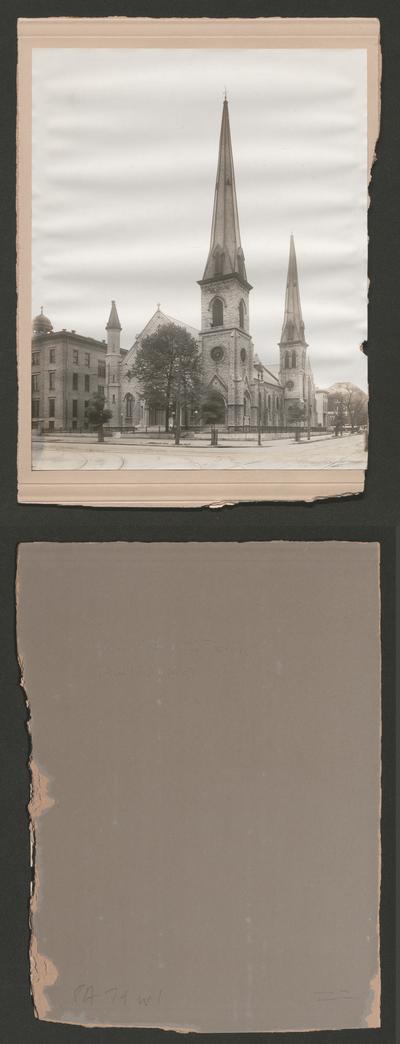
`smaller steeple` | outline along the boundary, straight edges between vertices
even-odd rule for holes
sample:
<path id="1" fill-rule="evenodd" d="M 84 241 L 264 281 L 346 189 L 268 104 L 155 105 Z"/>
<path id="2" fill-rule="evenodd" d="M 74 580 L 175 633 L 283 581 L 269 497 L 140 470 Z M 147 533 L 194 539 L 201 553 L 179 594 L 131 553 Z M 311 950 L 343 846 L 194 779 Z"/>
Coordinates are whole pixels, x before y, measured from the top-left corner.
<path id="1" fill-rule="evenodd" d="M 300 343 L 306 346 L 304 324 L 302 316 L 298 278 L 297 264 L 294 240 L 293 235 L 291 235 L 285 300 L 285 309 L 280 344 L 285 344 Z"/>
<path id="2" fill-rule="evenodd" d="M 110 314 L 106 327 L 107 330 L 117 330 L 121 331 L 122 329 L 119 319 L 116 306 L 115 300 L 112 300 Z"/>
<path id="3" fill-rule="evenodd" d="M 110 315 L 106 325 L 107 335 L 107 355 L 113 354 L 120 355 L 120 334 L 122 329 L 118 315 L 115 301 L 112 299 Z"/>

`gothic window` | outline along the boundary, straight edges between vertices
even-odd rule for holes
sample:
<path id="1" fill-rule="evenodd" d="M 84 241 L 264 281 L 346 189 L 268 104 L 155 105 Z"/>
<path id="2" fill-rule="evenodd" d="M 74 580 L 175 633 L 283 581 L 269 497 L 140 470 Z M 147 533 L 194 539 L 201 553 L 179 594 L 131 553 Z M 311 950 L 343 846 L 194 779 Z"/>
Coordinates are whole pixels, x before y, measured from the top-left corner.
<path id="1" fill-rule="evenodd" d="M 290 355 L 289 351 L 286 351 L 285 356 L 285 368 L 290 368 Z"/>
<path id="2" fill-rule="evenodd" d="M 241 299 L 239 305 L 239 325 L 241 329 L 244 329 L 245 323 L 245 307 L 243 299 Z"/>
<path id="3" fill-rule="evenodd" d="M 223 325 L 223 303 L 221 299 L 216 297 L 213 301 L 212 308 L 212 324 L 214 327 Z"/>
<path id="4" fill-rule="evenodd" d="M 133 408 L 134 400 L 133 396 L 129 393 L 125 397 L 125 414 L 126 420 L 132 420 L 132 412 Z"/>
<path id="5" fill-rule="evenodd" d="M 296 368 L 297 363 L 296 358 L 296 353 L 294 349 L 292 352 L 292 368 Z"/>
<path id="6" fill-rule="evenodd" d="M 268 398 L 268 409 L 270 412 L 271 406 L 271 396 L 269 393 Z"/>

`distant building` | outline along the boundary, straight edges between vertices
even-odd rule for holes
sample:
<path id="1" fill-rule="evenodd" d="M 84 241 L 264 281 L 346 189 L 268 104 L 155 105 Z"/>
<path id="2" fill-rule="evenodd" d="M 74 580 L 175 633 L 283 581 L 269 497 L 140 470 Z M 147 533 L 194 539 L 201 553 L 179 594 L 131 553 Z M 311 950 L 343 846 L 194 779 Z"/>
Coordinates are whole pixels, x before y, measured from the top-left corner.
<path id="1" fill-rule="evenodd" d="M 326 429 L 328 425 L 328 391 L 321 389 L 316 389 L 315 395 L 316 407 L 316 423 L 319 428 Z"/>

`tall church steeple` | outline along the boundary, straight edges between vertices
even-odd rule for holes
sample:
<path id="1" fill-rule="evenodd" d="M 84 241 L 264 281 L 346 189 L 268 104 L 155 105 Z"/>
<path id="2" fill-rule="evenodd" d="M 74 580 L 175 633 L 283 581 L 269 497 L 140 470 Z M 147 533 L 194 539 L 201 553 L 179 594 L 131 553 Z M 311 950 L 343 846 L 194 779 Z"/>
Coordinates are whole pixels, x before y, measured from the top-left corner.
<path id="1" fill-rule="evenodd" d="M 284 388 L 284 397 L 289 421 L 290 419 L 290 408 L 293 403 L 303 404 L 310 403 L 313 395 L 312 378 L 307 352 L 308 345 L 305 338 L 305 330 L 302 314 L 294 237 L 291 235 L 290 240 L 289 257 L 285 297 L 284 315 L 281 336 L 279 344 L 280 354 L 280 381 Z"/>
<path id="2" fill-rule="evenodd" d="M 302 316 L 298 278 L 297 263 L 294 238 L 291 234 L 285 301 L 284 317 L 280 344 L 284 344 L 300 343 L 306 346 L 304 324 Z"/>
<path id="3" fill-rule="evenodd" d="M 219 152 L 209 252 L 204 273 L 203 280 L 236 275 L 248 289 L 244 255 L 241 244 L 232 148 L 229 117 L 228 102 L 226 97 L 223 104 L 223 109 L 219 145 Z"/>
<path id="4" fill-rule="evenodd" d="M 228 105 L 226 96 L 223 105 L 210 246 L 203 277 L 199 282 L 201 289 L 201 339 L 203 371 L 209 389 L 220 397 L 221 419 L 232 425 L 241 425 L 244 420 L 250 421 L 254 409 L 252 404 L 253 382 L 253 346 L 249 331 L 249 292 L 252 288 L 247 279 L 243 249 L 241 245 Z"/>

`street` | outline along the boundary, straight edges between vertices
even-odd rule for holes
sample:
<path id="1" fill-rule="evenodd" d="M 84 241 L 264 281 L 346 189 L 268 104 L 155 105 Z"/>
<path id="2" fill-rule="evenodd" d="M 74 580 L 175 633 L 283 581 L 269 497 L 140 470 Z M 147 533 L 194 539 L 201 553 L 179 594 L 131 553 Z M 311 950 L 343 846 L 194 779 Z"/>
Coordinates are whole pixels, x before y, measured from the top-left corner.
<path id="1" fill-rule="evenodd" d="M 256 441 L 232 445 L 221 443 L 215 448 L 203 442 L 184 440 L 178 447 L 171 443 L 132 442 L 117 439 L 101 444 L 77 438 L 73 440 L 59 440 L 35 439 L 32 444 L 32 470 L 181 470 L 218 469 L 222 470 L 249 469 L 365 469 L 367 465 L 367 454 L 364 448 L 364 434 L 347 434 L 342 437 L 323 437 L 310 442 L 304 441 L 297 443 L 292 438 L 266 442 L 259 447 Z"/>

